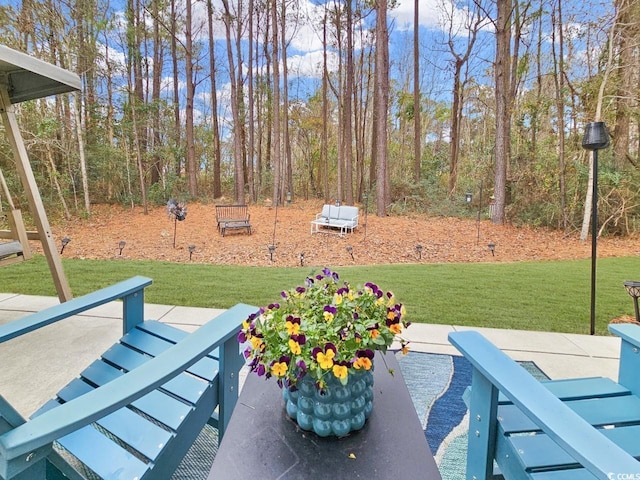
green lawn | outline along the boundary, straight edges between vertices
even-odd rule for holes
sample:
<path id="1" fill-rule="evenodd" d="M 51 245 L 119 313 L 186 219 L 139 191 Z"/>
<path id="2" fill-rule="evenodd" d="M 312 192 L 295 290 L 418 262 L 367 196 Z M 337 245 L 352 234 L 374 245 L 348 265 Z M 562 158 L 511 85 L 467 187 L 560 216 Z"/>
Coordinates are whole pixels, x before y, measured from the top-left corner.
<path id="1" fill-rule="evenodd" d="M 575 261 L 529 262 L 502 264 L 429 264 L 341 267 L 336 269 L 342 278 L 355 286 L 371 280 L 386 290 L 392 290 L 407 307 L 411 322 L 417 322 L 578 333 L 589 333 L 590 313 L 590 260 Z M 278 300 L 280 291 L 301 284 L 306 276 L 320 270 L 311 268 L 242 267 L 125 260 L 62 260 L 75 297 L 134 275 L 146 275 L 155 281 L 146 294 L 147 302 L 177 305 L 226 308 L 238 302 L 261 306 Z M 609 320 L 624 314 L 633 314 L 633 303 L 623 287 L 624 280 L 640 280 L 640 257 L 598 259 L 596 333 L 605 334 Z M 4 267 L 0 271 L 0 292 L 55 296 L 55 290 L 44 257 L 37 256 L 34 260 Z"/>

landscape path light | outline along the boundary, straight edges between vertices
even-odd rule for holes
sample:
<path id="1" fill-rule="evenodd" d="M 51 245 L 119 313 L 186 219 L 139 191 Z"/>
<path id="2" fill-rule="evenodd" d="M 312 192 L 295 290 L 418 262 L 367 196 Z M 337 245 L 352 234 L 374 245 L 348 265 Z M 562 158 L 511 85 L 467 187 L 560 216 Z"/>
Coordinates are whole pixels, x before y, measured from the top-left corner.
<path id="1" fill-rule="evenodd" d="M 638 299 L 640 296 L 640 282 L 636 281 L 625 281 L 624 285 L 626 289 L 629 294 L 633 299 L 634 303 L 634 309 L 636 322 L 640 323 L 640 312 L 638 303 Z"/>
<path id="2" fill-rule="evenodd" d="M 350 255 L 353 261 L 354 260 L 355 260 L 353 253 L 353 247 L 351 246 L 346 246 L 346 250 Z"/>
<path id="3" fill-rule="evenodd" d="M 62 244 L 60 252 L 61 256 L 66 246 L 71 240 L 69 237 L 65 237 L 61 239 L 61 244 Z"/>
<path id="4" fill-rule="evenodd" d="M 119 251 L 119 255 L 122 255 L 122 252 L 124 248 L 126 245 L 126 241 L 122 240 L 121 240 L 118 245 Z"/>

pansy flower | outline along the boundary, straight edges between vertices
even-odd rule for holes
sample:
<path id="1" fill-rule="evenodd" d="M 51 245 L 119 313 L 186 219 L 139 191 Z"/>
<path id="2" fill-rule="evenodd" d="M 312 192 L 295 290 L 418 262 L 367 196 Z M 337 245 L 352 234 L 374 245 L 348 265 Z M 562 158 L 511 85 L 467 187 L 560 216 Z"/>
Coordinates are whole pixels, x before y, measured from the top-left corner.
<path id="1" fill-rule="evenodd" d="M 323 314 L 324 318 L 328 323 L 332 322 L 337 312 L 337 310 L 335 306 L 331 305 L 326 305 L 323 310 Z"/>
<path id="2" fill-rule="evenodd" d="M 293 317 L 292 315 L 288 315 L 286 319 L 285 327 L 287 331 L 287 334 L 291 336 L 292 335 L 298 334 L 300 330 L 300 325 L 301 323 L 300 318 Z"/>
<path id="3" fill-rule="evenodd" d="M 272 303 L 251 314 L 243 323 L 237 337 L 239 342 L 245 345 L 243 354 L 249 363 L 251 371 L 266 378 L 273 376 L 281 387 L 295 388 L 298 381 L 305 375 L 310 376 L 319 388 L 323 388 L 328 378 L 335 377 L 345 384 L 351 373 L 373 369 L 373 350 L 386 351 L 394 340 L 398 340 L 403 351 L 407 350 L 406 342 L 397 335 L 410 324 L 404 320 L 406 312 L 403 305 L 397 302 L 392 292 L 384 292 L 374 283 L 370 282 L 360 289 L 353 288 L 346 282 L 340 281 L 338 274 L 326 268 L 319 273 L 307 277 L 303 285 L 282 292 L 278 303 Z"/>
<path id="4" fill-rule="evenodd" d="M 312 354 L 313 357 L 321 368 L 325 370 L 331 369 L 334 364 L 333 360 L 337 353 L 337 350 L 334 344 L 328 342 L 323 349 L 316 347 L 313 349 Z"/>
<path id="5" fill-rule="evenodd" d="M 363 350 L 359 350 L 356 354 L 356 359 L 353 363 L 354 368 L 358 369 L 369 370 L 372 368 L 373 364 L 374 352 L 370 349 Z"/>

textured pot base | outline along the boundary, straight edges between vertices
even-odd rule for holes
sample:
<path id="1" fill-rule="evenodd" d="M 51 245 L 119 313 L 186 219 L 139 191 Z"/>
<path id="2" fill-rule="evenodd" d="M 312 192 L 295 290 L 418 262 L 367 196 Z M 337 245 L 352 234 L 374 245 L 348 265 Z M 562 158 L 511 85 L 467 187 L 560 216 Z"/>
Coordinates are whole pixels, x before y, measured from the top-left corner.
<path id="1" fill-rule="evenodd" d="M 301 429 L 313 432 L 322 438 L 330 436 L 343 437 L 354 431 L 362 429 L 373 408 L 373 374 L 370 370 L 349 375 L 349 382 L 343 386 L 338 379 L 332 376 L 328 376 L 325 389 L 321 390 L 317 389 L 313 378 L 306 376 L 297 382 L 297 390 L 282 389 L 287 415 L 296 422 Z"/>

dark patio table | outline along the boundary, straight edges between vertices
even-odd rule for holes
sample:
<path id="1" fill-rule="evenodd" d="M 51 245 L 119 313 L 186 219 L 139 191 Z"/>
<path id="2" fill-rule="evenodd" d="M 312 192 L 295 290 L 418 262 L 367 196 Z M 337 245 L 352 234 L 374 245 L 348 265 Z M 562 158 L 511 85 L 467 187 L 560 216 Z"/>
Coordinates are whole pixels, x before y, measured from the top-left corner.
<path id="1" fill-rule="evenodd" d="M 374 377 L 374 409 L 363 429 L 343 438 L 323 438 L 300 429 L 285 414 L 281 391 L 273 379 L 268 380 L 249 374 L 207 480 L 239 480 L 348 479 L 367 478 L 371 480 L 384 479 L 411 479 L 442 480 L 440 476 L 394 354 L 389 352 L 382 358 L 379 354 L 376 358 Z M 393 377 L 387 369 L 395 371 Z"/>

